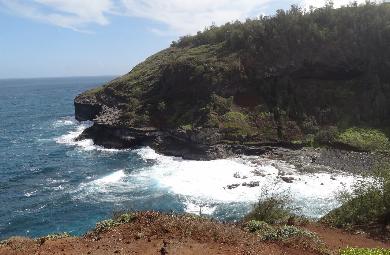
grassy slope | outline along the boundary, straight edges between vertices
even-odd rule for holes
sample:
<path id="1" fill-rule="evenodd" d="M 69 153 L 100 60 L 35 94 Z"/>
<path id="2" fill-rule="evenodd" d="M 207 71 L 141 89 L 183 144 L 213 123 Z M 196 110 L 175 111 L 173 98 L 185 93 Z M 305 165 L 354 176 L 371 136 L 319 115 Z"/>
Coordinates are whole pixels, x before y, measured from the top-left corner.
<path id="1" fill-rule="evenodd" d="M 212 27 L 196 36 L 184 37 L 169 48 L 152 56 L 137 66 L 129 73 L 102 88 L 87 92 L 81 96 L 96 98 L 102 104 L 122 109 L 122 126 L 154 126 L 164 129 L 218 128 L 225 141 L 265 142 L 284 141 L 300 143 L 316 141 L 320 143 L 341 142 L 365 150 L 388 150 L 387 136 L 380 131 L 388 124 L 390 104 L 390 77 L 387 71 L 390 67 L 390 25 L 390 4 L 378 5 L 368 4 L 364 6 L 334 9 L 329 6 L 306 13 L 295 7 L 288 11 L 279 11 L 275 17 L 264 17 L 242 23 L 238 22 L 219 27 Z M 372 130 L 372 136 L 361 137 L 354 127 L 365 127 Z M 380 139 L 378 148 L 371 144 Z"/>

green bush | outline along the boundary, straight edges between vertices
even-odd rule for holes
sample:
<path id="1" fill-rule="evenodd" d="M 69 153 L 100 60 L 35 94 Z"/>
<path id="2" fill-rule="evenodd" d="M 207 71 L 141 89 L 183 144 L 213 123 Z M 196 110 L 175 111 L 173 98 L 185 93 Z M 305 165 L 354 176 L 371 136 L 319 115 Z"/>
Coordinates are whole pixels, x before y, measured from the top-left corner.
<path id="1" fill-rule="evenodd" d="M 382 131 L 374 129 L 362 128 L 350 128 L 341 133 L 338 137 L 337 141 L 344 143 L 362 150 L 373 151 L 388 151 L 390 148 L 390 143 L 388 137 Z"/>
<path id="2" fill-rule="evenodd" d="M 272 226 L 271 226 L 267 223 L 263 221 L 251 220 L 245 224 L 245 228 L 246 227 L 248 231 L 253 232 L 259 232 L 266 233 L 271 232 L 274 230 Z"/>
<path id="3" fill-rule="evenodd" d="M 123 224 L 129 223 L 135 220 L 135 215 L 131 213 L 123 213 L 125 214 L 118 215 L 114 217 L 114 219 L 103 220 L 103 221 L 97 223 L 95 228 L 93 232 L 96 234 L 102 233 L 107 231 L 122 224 Z"/>
<path id="4" fill-rule="evenodd" d="M 252 233 L 256 233 L 261 236 L 263 240 L 274 241 L 281 241 L 297 237 L 302 237 L 319 240 L 317 235 L 307 230 L 294 226 L 289 226 L 285 225 L 281 226 L 273 226 L 263 221 L 251 220 L 245 224 L 246 229 Z"/>
<path id="5" fill-rule="evenodd" d="M 119 215 L 114 218 L 115 221 L 120 224 L 124 224 L 129 223 L 135 220 L 135 218 L 136 218 L 134 214 L 130 213 L 126 213 Z"/>
<path id="6" fill-rule="evenodd" d="M 376 174 L 376 176 L 356 183 L 352 192 L 350 193 L 344 193 L 339 198 L 342 203 L 341 207 L 334 210 L 324 217 L 322 220 L 323 221 L 337 227 L 348 228 L 354 228 L 358 226 L 360 228 L 366 228 L 372 225 L 379 225 L 385 228 L 390 222 L 390 168 L 386 166 L 383 170 Z"/>
<path id="7" fill-rule="evenodd" d="M 272 232 L 267 232 L 263 237 L 264 240 L 279 241 L 278 240 L 284 241 L 293 238 L 307 238 L 311 240 L 319 240 L 318 236 L 315 234 L 307 230 L 293 226 L 285 226 L 277 228 Z"/>
<path id="8" fill-rule="evenodd" d="M 340 251 L 340 255 L 390 255 L 390 250 L 388 249 L 378 249 L 360 248 L 345 248 L 347 249 L 343 249 Z"/>
<path id="9" fill-rule="evenodd" d="M 246 220 L 251 220 L 262 221 L 267 223 L 272 224 L 286 223 L 290 217 L 294 217 L 293 211 L 297 209 L 291 206 L 291 200 L 289 196 L 281 195 L 276 196 L 261 198 L 254 206 L 251 212 L 246 216 Z"/>
<path id="10" fill-rule="evenodd" d="M 237 129 L 241 129 L 249 126 L 247 116 L 240 112 L 229 112 L 222 116 L 223 122 L 223 127 L 226 128 Z"/>
<path id="11" fill-rule="evenodd" d="M 291 246 L 295 246 L 316 251 L 320 254 L 328 254 L 328 251 L 325 245 L 322 241 L 316 234 L 305 229 L 294 226 L 285 226 L 287 225 L 279 226 L 273 226 L 263 221 L 251 220 L 245 224 L 245 228 L 250 232 L 255 233 L 264 241 L 280 242 L 283 244 Z"/>

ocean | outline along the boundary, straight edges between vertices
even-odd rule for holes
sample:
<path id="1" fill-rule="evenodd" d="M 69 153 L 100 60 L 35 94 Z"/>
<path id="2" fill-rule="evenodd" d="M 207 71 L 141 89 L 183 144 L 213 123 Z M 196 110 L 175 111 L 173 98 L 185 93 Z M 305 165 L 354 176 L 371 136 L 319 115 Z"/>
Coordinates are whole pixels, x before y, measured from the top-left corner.
<path id="1" fill-rule="evenodd" d="M 160 155 L 150 148 L 139 148 L 132 150 L 110 150 L 96 146 L 89 140 L 76 142 L 75 138 L 86 128 L 92 124 L 88 122 L 80 123 L 74 119 L 73 99 L 81 92 L 105 83 L 115 77 L 86 77 L 84 78 L 61 78 L 0 80 L 0 240 L 13 236 L 25 236 L 34 237 L 61 232 L 68 232 L 73 235 L 81 235 L 93 228 L 98 221 L 109 218 L 116 212 L 132 210 L 153 210 L 181 213 L 185 212 L 206 215 L 220 220 L 229 221 L 237 220 L 248 212 L 261 195 L 274 192 L 283 192 L 291 195 L 294 204 L 300 208 L 300 213 L 309 217 L 318 218 L 337 206 L 335 195 L 341 189 L 349 188 L 355 180 L 354 176 L 342 174 L 318 173 L 300 173 L 289 163 L 260 157 L 240 157 L 209 161 L 191 161 Z M 297 180 L 292 183 L 286 183 L 279 179 L 277 173 L 282 170 Z M 258 182 L 259 186 L 254 187 L 242 186 L 244 182 Z M 241 184 L 237 188 L 229 189 L 230 184 Z"/>

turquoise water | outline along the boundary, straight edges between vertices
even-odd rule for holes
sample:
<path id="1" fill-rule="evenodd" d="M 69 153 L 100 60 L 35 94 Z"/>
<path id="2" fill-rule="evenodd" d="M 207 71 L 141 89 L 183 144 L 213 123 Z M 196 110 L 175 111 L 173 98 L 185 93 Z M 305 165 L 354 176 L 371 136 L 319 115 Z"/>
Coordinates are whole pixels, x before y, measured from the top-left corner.
<path id="1" fill-rule="evenodd" d="M 335 180 L 331 179 L 329 174 L 324 173 L 301 175 L 295 171 L 294 167 L 286 163 L 258 157 L 242 157 L 204 162 L 200 161 L 190 161 L 159 155 L 149 148 L 141 148 L 134 150 L 107 150 L 94 145 L 90 140 L 78 142 L 74 140 L 90 123 L 79 123 L 74 120 L 73 98 L 87 89 L 103 84 L 114 77 L 93 77 L 86 78 L 31 79 L 19 80 L 0 80 L 0 239 L 18 235 L 34 237 L 59 232 L 68 232 L 74 235 L 79 235 L 84 233 L 95 225 L 97 221 L 111 217 L 114 212 L 128 210 L 156 210 L 168 212 L 186 212 L 208 214 L 217 219 L 234 220 L 245 214 L 259 197 L 264 187 L 268 186 L 291 192 L 297 204 L 303 208 L 302 213 L 311 217 L 319 217 L 337 205 L 333 198 L 333 192 L 338 188 L 340 183 L 351 183 L 354 177 L 341 175 Z M 297 177 L 297 181 L 292 184 L 281 183 L 277 176 L 280 169 Z M 259 187 L 251 188 L 241 186 L 232 190 L 226 189 L 227 185 L 255 181 L 260 183 Z M 244 178 L 237 179 L 237 173 Z M 253 173 L 263 172 L 261 176 Z"/>

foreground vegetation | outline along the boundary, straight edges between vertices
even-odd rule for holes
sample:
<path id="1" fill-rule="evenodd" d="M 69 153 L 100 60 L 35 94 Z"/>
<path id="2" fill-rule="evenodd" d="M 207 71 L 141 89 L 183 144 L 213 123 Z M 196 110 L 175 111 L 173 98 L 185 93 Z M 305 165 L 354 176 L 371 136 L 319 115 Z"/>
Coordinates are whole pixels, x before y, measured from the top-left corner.
<path id="1" fill-rule="evenodd" d="M 343 249 L 340 251 L 340 255 L 390 255 L 390 250 L 388 249 L 377 249 L 359 248 L 345 248 L 347 249 Z"/>
<path id="2" fill-rule="evenodd" d="M 361 229 L 381 235 L 384 237 L 390 237 L 388 228 L 390 224 L 390 167 L 385 167 L 375 175 L 377 176 L 370 177 L 356 184 L 352 193 L 347 193 L 341 194 L 340 198 L 343 204 L 341 207 L 333 211 L 323 218 L 322 221 L 337 227 L 340 227 L 350 229 Z"/>
<path id="3" fill-rule="evenodd" d="M 320 254 L 330 254 L 330 252 L 318 235 L 304 228 L 304 225 L 308 224 L 309 220 L 295 214 L 298 210 L 291 205 L 292 200 L 290 196 L 286 194 L 270 194 L 269 191 L 265 191 L 258 201 L 253 207 L 252 211 L 244 217 L 245 227 L 248 231 L 255 233 L 264 241 L 271 241 L 280 243 L 288 246 L 299 247 L 306 250 L 310 250 Z"/>

